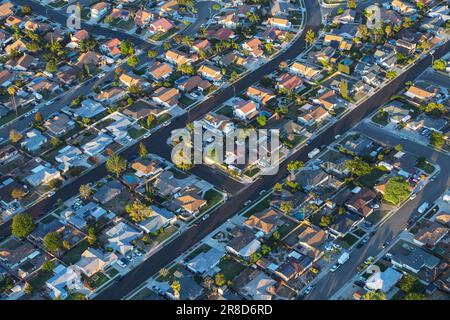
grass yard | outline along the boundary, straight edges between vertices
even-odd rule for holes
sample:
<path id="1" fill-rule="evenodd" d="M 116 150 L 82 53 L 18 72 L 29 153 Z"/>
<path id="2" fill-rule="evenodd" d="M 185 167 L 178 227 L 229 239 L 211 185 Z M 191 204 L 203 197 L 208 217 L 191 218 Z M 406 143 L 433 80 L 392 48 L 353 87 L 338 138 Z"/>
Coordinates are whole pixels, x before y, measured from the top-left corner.
<path id="1" fill-rule="evenodd" d="M 155 237 L 151 239 L 157 243 L 160 243 L 167 239 L 168 238 L 178 230 L 174 225 L 172 225 L 163 230 L 165 231 L 159 234 Z"/>
<path id="2" fill-rule="evenodd" d="M 342 247 L 346 249 L 350 248 L 358 239 L 358 238 L 353 235 L 349 233 L 345 237 L 341 238 L 340 237 L 337 241 L 341 243 Z"/>
<path id="3" fill-rule="evenodd" d="M 244 214 L 245 217 L 249 217 L 253 214 L 261 211 L 267 208 L 269 208 L 270 204 L 270 200 L 271 201 L 273 196 L 268 196 L 252 207 Z"/>
<path id="4" fill-rule="evenodd" d="M 207 191 L 204 196 L 204 199 L 207 200 L 207 204 L 203 209 L 202 207 L 201 212 L 204 212 L 211 208 L 215 205 L 222 200 L 222 194 L 219 192 L 213 189 L 211 189 Z"/>
<path id="5" fill-rule="evenodd" d="M 30 284 L 34 290 L 37 290 L 44 286 L 47 280 L 51 278 L 53 276 L 53 272 L 45 270 L 40 270 L 36 273 L 38 274 L 35 276 L 30 280 L 29 281 Z"/>
<path id="6" fill-rule="evenodd" d="M 380 178 L 385 174 L 385 172 L 377 168 L 376 168 L 372 170 L 372 172 L 366 175 L 364 175 L 360 177 L 356 180 L 357 184 L 359 183 L 366 187 L 371 188 L 375 185 Z"/>
<path id="7" fill-rule="evenodd" d="M 81 257 L 81 254 L 87 249 L 89 245 L 87 241 L 85 239 L 63 255 L 61 259 L 65 264 L 70 265 L 71 265 L 79 261 Z"/>
<path id="8" fill-rule="evenodd" d="M 435 168 L 432 164 L 427 161 L 419 161 L 416 165 L 416 167 L 422 170 L 428 174 L 432 174 L 434 172 Z"/>
<path id="9" fill-rule="evenodd" d="M 382 113 L 378 111 L 371 119 L 372 121 L 373 122 L 382 126 L 386 126 L 389 122 L 389 118 L 387 113 L 385 114 Z"/>
<path id="10" fill-rule="evenodd" d="M 210 250 L 211 248 L 210 246 L 206 244 L 202 244 L 201 246 L 196 249 L 187 256 L 185 257 L 185 261 L 189 261 L 198 255 L 203 252 L 206 252 Z"/>
<path id="11" fill-rule="evenodd" d="M 146 133 L 148 131 L 143 128 L 137 128 L 131 127 L 133 128 L 128 129 L 128 134 L 129 134 L 131 138 L 136 139 L 140 137 Z"/>
<path id="12" fill-rule="evenodd" d="M 231 281 L 243 271 L 243 270 L 247 267 L 242 264 L 236 261 L 229 257 L 225 257 L 218 265 L 221 271 L 218 273 L 222 273 L 227 281 Z"/>
<path id="13" fill-rule="evenodd" d="M 191 99 L 185 95 L 183 95 L 179 101 L 181 105 L 187 107 L 194 103 L 196 101 Z"/>
<path id="14" fill-rule="evenodd" d="M 106 275 L 101 272 L 98 272 L 89 278 L 88 277 L 87 281 L 89 285 L 92 289 L 96 289 L 98 288 L 107 282 L 109 279 Z"/>

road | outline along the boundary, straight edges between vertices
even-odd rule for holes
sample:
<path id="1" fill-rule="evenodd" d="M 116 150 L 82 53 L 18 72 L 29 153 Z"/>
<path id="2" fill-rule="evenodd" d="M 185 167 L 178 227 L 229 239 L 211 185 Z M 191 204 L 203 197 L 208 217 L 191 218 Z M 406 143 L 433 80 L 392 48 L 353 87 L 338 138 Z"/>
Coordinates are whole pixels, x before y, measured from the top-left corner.
<path id="1" fill-rule="evenodd" d="M 417 208 L 424 202 L 432 203 L 447 189 L 450 184 L 450 177 L 448 173 L 450 169 L 450 156 L 420 144 L 407 140 L 401 138 L 393 133 L 388 132 L 368 123 L 361 123 L 354 129 L 381 143 L 393 146 L 397 144 L 401 144 L 404 150 L 419 155 L 426 156 L 428 160 L 432 161 L 440 166 L 441 171 L 434 181 L 427 184 L 414 200 L 410 200 L 380 226 L 375 234 L 370 239 L 367 244 L 360 248 L 355 248 L 351 253 L 351 258 L 334 273 L 329 273 L 318 282 L 313 290 L 306 298 L 309 300 L 323 300 L 328 299 L 340 289 L 344 285 L 353 278 L 357 271 L 357 266 L 362 263 L 368 256 L 376 256 L 382 249 L 382 244 L 387 241 L 391 242 L 395 238 L 407 227 L 409 218 L 417 213 Z"/>
<path id="2" fill-rule="evenodd" d="M 196 2 L 195 6 L 197 10 L 197 16 L 198 16 L 195 22 L 191 24 L 185 29 L 183 30 L 183 34 L 189 36 L 193 36 L 199 31 L 200 27 L 204 24 L 211 18 L 212 18 L 217 11 L 213 9 L 213 5 L 219 3 L 212 1 L 199 1 L 197 2 Z"/>

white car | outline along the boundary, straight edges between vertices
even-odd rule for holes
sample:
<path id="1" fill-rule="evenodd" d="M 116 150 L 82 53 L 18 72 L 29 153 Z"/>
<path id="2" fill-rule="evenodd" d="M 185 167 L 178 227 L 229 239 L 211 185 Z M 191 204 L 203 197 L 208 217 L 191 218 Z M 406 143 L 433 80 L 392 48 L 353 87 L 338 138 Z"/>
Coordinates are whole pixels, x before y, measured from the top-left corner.
<path id="1" fill-rule="evenodd" d="M 209 218 L 209 214 L 207 214 L 203 216 L 202 220 L 204 221 Z"/>
<path id="2" fill-rule="evenodd" d="M 51 191 L 47 193 L 47 197 L 49 198 L 53 196 L 55 193 L 55 191 Z"/>
<path id="3" fill-rule="evenodd" d="M 135 255 L 139 257 L 142 256 L 142 252 L 140 250 L 136 249 L 134 251 Z"/>
<path id="4" fill-rule="evenodd" d="M 98 74 L 98 78 L 103 78 L 106 74 L 103 72 L 102 72 Z"/>
<path id="5" fill-rule="evenodd" d="M 335 264 L 330 268 L 330 272 L 335 272 L 340 266 L 341 265 L 337 263 Z"/>
<path id="6" fill-rule="evenodd" d="M 117 263 L 120 267 L 125 268 L 126 268 L 126 264 L 120 260 L 118 260 Z"/>
<path id="7" fill-rule="evenodd" d="M 417 195 L 416 193 L 412 193 L 410 197 L 411 200 L 415 199 Z"/>

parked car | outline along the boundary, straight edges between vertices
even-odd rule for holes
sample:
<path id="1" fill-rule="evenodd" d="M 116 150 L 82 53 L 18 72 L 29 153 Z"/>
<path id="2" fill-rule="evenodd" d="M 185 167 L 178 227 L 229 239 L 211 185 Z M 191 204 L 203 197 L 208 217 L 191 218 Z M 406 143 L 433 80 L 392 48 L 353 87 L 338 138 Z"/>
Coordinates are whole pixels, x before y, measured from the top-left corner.
<path id="1" fill-rule="evenodd" d="M 305 289 L 304 294 L 305 295 L 307 295 L 313 290 L 314 286 L 315 285 L 310 285 Z"/>
<path id="2" fill-rule="evenodd" d="M 126 263 L 124 263 L 120 258 L 117 262 L 118 265 L 123 268 L 126 268 Z"/>

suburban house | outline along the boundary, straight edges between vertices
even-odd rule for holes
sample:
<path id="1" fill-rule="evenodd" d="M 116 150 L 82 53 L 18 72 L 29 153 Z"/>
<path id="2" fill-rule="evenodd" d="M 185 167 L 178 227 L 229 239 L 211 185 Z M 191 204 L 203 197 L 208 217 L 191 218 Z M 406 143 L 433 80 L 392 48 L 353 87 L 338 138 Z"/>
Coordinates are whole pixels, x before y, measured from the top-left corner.
<path id="1" fill-rule="evenodd" d="M 53 115 L 46 120 L 43 125 L 48 130 L 51 135 L 55 136 L 59 136 L 63 135 L 67 133 L 74 128 L 75 128 L 75 122 L 66 115 L 62 113 L 58 113 L 58 114 Z"/>
<path id="2" fill-rule="evenodd" d="M 100 49 L 101 51 L 112 58 L 118 58 L 121 54 L 120 46 L 121 42 L 119 39 L 115 38 L 112 39 L 100 45 Z"/>
<path id="3" fill-rule="evenodd" d="M 108 238 L 108 244 L 107 246 L 122 255 L 126 254 L 134 248 L 132 241 L 142 236 L 143 232 L 137 230 L 133 228 L 128 224 L 120 220 L 117 224 L 106 231 L 105 234 Z"/>
<path id="4" fill-rule="evenodd" d="M 243 229 L 236 227 L 232 233 L 233 238 L 229 241 L 226 247 L 227 251 L 240 257 L 246 260 L 250 259 L 251 255 L 260 249 L 261 243 L 256 237 L 253 232 L 247 229 Z"/>
<path id="5" fill-rule="evenodd" d="M 152 94 L 152 100 L 154 101 L 158 104 L 165 106 L 167 108 L 171 108 L 177 106 L 179 101 L 180 95 L 178 89 L 174 88 L 170 88 L 160 87 Z"/>
<path id="6" fill-rule="evenodd" d="M 60 172 L 56 169 L 55 168 L 46 166 L 47 165 L 38 164 L 36 167 L 31 170 L 31 174 L 29 175 L 25 178 L 26 182 L 33 186 L 34 187 L 36 187 L 42 184 L 46 184 L 53 180 L 62 178 Z"/>
<path id="7" fill-rule="evenodd" d="M 303 86 L 303 81 L 297 75 L 288 73 L 283 73 L 277 80 L 277 85 L 278 89 L 285 89 L 293 92 L 297 90 L 301 87 Z"/>
<path id="8" fill-rule="evenodd" d="M 190 64 L 193 62 L 197 61 L 198 58 L 197 55 L 190 55 L 188 54 L 175 49 L 171 49 L 167 51 L 166 50 L 165 59 L 170 63 L 176 65 Z"/>
<path id="9" fill-rule="evenodd" d="M 52 299 L 60 299 L 64 300 L 69 296 L 69 292 L 78 292 L 86 289 L 83 285 L 80 273 L 76 266 L 72 266 L 66 267 L 61 264 L 54 269 L 54 276 L 47 280 L 46 285 L 47 289 L 49 290 L 49 294 Z"/>
<path id="10" fill-rule="evenodd" d="M 169 20 L 165 18 L 160 18 L 150 23 L 149 28 L 148 28 L 151 33 L 165 33 L 169 31 L 176 26 Z"/>
<path id="11" fill-rule="evenodd" d="M 418 228 L 419 227 L 418 231 L 415 234 L 413 241 L 417 244 L 421 246 L 426 246 L 432 248 L 446 236 L 449 232 L 448 228 L 436 222 L 431 221 L 427 219 L 424 219 L 419 222 Z"/>
<path id="12" fill-rule="evenodd" d="M 222 77 L 221 70 L 215 66 L 203 64 L 198 70 L 199 74 L 204 78 L 211 81 L 219 81 Z"/>
<path id="13" fill-rule="evenodd" d="M 88 248 L 81 254 L 81 258 L 75 265 L 78 269 L 88 277 L 90 277 L 99 272 L 104 270 L 118 259 L 117 255 L 113 252 L 105 253 L 102 252 L 98 249 Z"/>
<path id="14" fill-rule="evenodd" d="M 168 78 L 172 73 L 174 71 L 172 66 L 170 64 L 162 62 L 157 61 L 147 70 L 148 74 L 152 76 L 153 79 L 158 80 L 162 80 Z"/>
<path id="15" fill-rule="evenodd" d="M 169 211 L 165 209 L 152 205 L 151 207 L 152 215 L 148 218 L 143 221 L 139 222 L 138 225 L 144 232 L 152 234 L 170 225 L 175 223 L 177 219 L 176 215 Z"/>
<path id="16" fill-rule="evenodd" d="M 267 104 L 268 102 L 276 97 L 274 93 L 270 90 L 265 88 L 253 86 L 251 86 L 247 89 L 246 93 L 249 98 L 263 104 Z"/>
<path id="17" fill-rule="evenodd" d="M 90 8 L 91 19 L 97 21 L 103 17 L 104 16 L 105 16 L 109 9 L 110 6 L 111 5 L 106 2 L 99 2 L 95 4 Z"/>
<path id="18" fill-rule="evenodd" d="M 262 56 L 264 52 L 263 51 L 261 47 L 262 47 L 262 43 L 259 39 L 255 38 L 252 39 L 247 41 L 242 44 L 242 49 L 243 49 L 249 52 L 250 54 L 251 55 L 256 58 Z"/>
<path id="19" fill-rule="evenodd" d="M 283 30 L 287 30 L 291 28 L 291 22 L 288 20 L 283 18 L 271 17 L 267 20 L 267 24 L 273 27 L 276 27 Z"/>
<path id="20" fill-rule="evenodd" d="M 304 78 L 308 80 L 315 80 L 319 77 L 321 72 L 317 69 L 313 67 L 311 67 L 303 63 L 298 62 L 294 62 L 290 67 L 290 72 L 299 75 Z"/>
<path id="21" fill-rule="evenodd" d="M 256 213 L 250 216 L 244 223 L 245 226 L 257 232 L 262 232 L 266 236 L 270 236 L 277 228 L 277 221 L 281 214 L 274 209 L 266 209 L 266 210 Z"/>
<path id="22" fill-rule="evenodd" d="M 369 216 L 373 211 L 373 203 L 377 197 L 376 192 L 371 189 L 367 188 L 363 188 L 363 189 L 349 198 L 346 203 L 347 208 L 365 217 Z"/>
<path id="23" fill-rule="evenodd" d="M 250 100 L 240 100 L 236 105 L 234 108 L 233 112 L 234 116 L 240 119 L 245 120 L 250 120 L 256 117 L 257 113 L 258 105 L 254 102 Z"/>
<path id="24" fill-rule="evenodd" d="M 387 256 L 390 259 L 393 266 L 401 269 L 405 269 L 412 272 L 416 274 L 423 270 L 423 269 L 431 271 L 438 265 L 440 261 L 437 257 L 421 248 L 405 240 L 400 239 L 390 250 Z"/>

